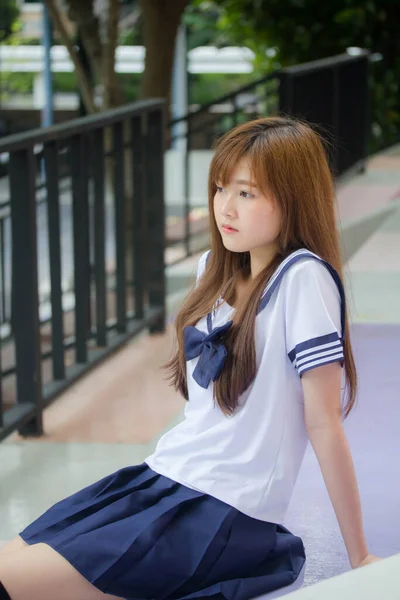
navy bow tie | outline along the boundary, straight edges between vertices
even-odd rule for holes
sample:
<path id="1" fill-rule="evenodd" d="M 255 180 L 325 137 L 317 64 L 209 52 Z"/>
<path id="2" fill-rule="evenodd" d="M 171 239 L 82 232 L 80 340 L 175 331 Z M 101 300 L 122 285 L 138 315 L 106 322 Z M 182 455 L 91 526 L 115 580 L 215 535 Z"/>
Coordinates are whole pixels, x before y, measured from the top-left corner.
<path id="1" fill-rule="evenodd" d="M 207 389 L 211 380 L 216 381 L 222 370 L 227 355 L 227 351 L 221 340 L 222 335 L 231 327 L 233 321 L 229 321 L 225 325 L 215 328 L 208 334 L 203 333 L 193 326 L 188 326 L 184 328 L 184 348 L 186 360 L 190 360 L 199 356 L 199 360 L 193 372 L 193 378 L 202 388 Z"/>

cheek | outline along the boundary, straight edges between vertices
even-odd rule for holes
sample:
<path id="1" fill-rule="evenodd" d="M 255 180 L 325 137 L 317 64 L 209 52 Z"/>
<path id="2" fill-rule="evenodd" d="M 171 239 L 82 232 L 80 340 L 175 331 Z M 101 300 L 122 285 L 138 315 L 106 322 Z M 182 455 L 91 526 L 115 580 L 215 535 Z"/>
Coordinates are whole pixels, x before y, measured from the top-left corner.
<path id="1" fill-rule="evenodd" d="M 246 207 L 246 211 L 244 211 L 245 216 L 254 223 L 260 225 L 270 222 L 273 218 L 273 214 L 274 212 L 272 207 L 264 202 L 259 203 L 255 203 Z"/>
<path id="2" fill-rule="evenodd" d="M 282 225 L 281 212 L 279 208 L 277 207 L 273 207 L 272 211 L 271 209 L 269 220 L 270 218 L 271 227 L 276 235 L 280 233 Z"/>
<path id="3" fill-rule="evenodd" d="M 218 194 L 215 194 L 213 200 L 213 208 L 214 214 L 217 214 L 218 210 L 218 205 L 219 201 L 218 198 Z"/>
<path id="4" fill-rule="evenodd" d="M 281 223 L 280 212 L 277 208 L 270 205 L 263 205 L 258 207 L 249 214 L 253 230 L 262 236 L 265 235 L 275 237 L 279 235 L 281 228 Z"/>

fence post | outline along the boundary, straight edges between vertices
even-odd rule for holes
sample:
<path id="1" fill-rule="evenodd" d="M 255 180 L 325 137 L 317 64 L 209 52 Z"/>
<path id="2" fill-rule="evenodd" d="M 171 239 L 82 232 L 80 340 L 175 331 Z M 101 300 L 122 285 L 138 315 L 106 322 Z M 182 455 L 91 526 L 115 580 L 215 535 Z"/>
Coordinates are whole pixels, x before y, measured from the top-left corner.
<path id="1" fill-rule="evenodd" d="M 115 223 L 116 257 L 116 303 L 117 331 L 125 334 L 127 325 L 126 310 L 127 312 L 126 285 L 126 204 L 125 179 L 125 167 L 124 162 L 125 156 L 123 123 L 120 121 L 113 126 L 113 173 L 114 195 Z"/>
<path id="2" fill-rule="evenodd" d="M 82 135 L 75 135 L 70 142 L 70 152 L 73 202 L 73 235 L 74 257 L 74 280 L 75 302 L 75 332 L 76 344 L 75 351 L 77 363 L 86 363 L 88 358 L 87 341 L 89 330 L 90 273 L 88 234 L 88 206 L 87 157 L 84 153 L 84 140 Z"/>
<path id="3" fill-rule="evenodd" d="M 147 278 L 149 307 L 162 308 L 162 313 L 149 328 L 151 333 L 163 332 L 165 328 L 165 306 L 166 302 L 165 275 L 165 217 L 164 194 L 164 120 L 163 109 L 158 109 L 148 113 L 148 123 L 147 166 L 147 209 L 148 231 L 148 254 L 147 258 L 148 272 Z"/>
<path id="4" fill-rule="evenodd" d="M 293 107 L 293 77 L 288 73 L 284 70 L 282 70 L 279 75 L 279 113 L 286 115 L 292 115 Z"/>
<path id="5" fill-rule="evenodd" d="M 60 380 L 65 379 L 64 340 L 64 332 L 62 298 L 61 247 L 60 216 L 60 200 L 58 154 L 58 149 L 56 141 L 46 144 L 44 150 L 47 196 L 49 251 L 51 290 L 52 321 L 52 352 L 53 378 Z"/>
<path id="6" fill-rule="evenodd" d="M 35 417 L 20 429 L 21 435 L 39 435 L 43 434 L 42 415 L 43 406 L 42 399 L 42 391 L 38 286 L 36 206 L 35 183 L 35 168 L 33 151 L 31 147 L 10 153 L 9 171 L 10 180 L 13 279 L 12 310 L 12 323 L 15 345 L 17 404 L 30 404 L 35 410 Z"/>
<path id="7" fill-rule="evenodd" d="M 331 67 L 331 70 L 333 82 L 332 115 L 332 132 L 335 137 L 335 143 L 332 144 L 330 148 L 330 153 L 327 149 L 327 154 L 330 160 L 330 167 L 335 177 L 337 176 L 339 169 L 340 155 L 341 149 L 336 140 L 339 140 L 340 120 L 340 103 L 342 91 L 342 82 L 340 65 L 336 64 Z"/>
<path id="8" fill-rule="evenodd" d="M 106 234 L 105 230 L 106 224 L 105 201 L 105 154 L 104 134 L 103 129 L 99 128 L 92 133 L 92 146 L 91 150 L 94 187 L 94 254 L 96 297 L 96 338 L 98 347 L 105 347 L 107 344 L 107 291 L 106 268 Z"/>
<path id="9" fill-rule="evenodd" d="M 372 113 L 371 104 L 370 81 L 371 74 L 370 71 L 370 62 L 369 53 L 362 58 L 360 67 L 364 73 L 364 79 L 363 77 L 364 87 L 363 91 L 364 95 L 364 120 L 363 143 L 363 154 L 362 158 L 363 162 L 361 169 L 363 173 L 366 169 L 366 164 L 369 153 L 369 148 L 371 133 Z"/>
<path id="10" fill-rule="evenodd" d="M 146 246 L 145 243 L 145 236 L 147 233 L 147 224 L 144 219 L 146 202 L 145 175 L 145 162 L 146 158 L 145 145 L 145 139 L 142 115 L 136 115 L 131 120 L 131 138 L 133 186 L 132 204 L 131 209 L 133 224 L 132 236 L 133 260 L 133 269 L 131 276 L 134 283 L 134 295 L 135 319 L 142 319 L 144 315 L 144 293 L 146 285 L 144 263 Z"/>

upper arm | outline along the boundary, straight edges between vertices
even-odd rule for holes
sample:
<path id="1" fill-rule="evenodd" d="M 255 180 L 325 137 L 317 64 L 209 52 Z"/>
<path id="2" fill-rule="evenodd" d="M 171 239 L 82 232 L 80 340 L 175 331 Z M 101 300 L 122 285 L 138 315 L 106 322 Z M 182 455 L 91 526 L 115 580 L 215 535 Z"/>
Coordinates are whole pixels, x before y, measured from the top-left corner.
<path id="1" fill-rule="evenodd" d="M 304 399 L 305 421 L 308 432 L 341 418 L 342 367 L 344 363 L 341 296 L 337 285 L 330 273 L 323 264 L 316 261 L 308 261 L 300 265 L 297 270 L 293 272 L 286 289 L 286 315 L 285 324 L 286 346 L 289 358 L 301 379 Z"/>
<path id="2" fill-rule="evenodd" d="M 339 363 L 335 362 L 306 372 L 302 378 L 302 385 L 304 397 L 304 413 L 306 428 L 309 434 L 314 430 L 328 426 L 341 420 L 341 402 L 342 372 Z"/>
<path id="3" fill-rule="evenodd" d="M 307 372 L 320 366 L 338 362 L 343 364 L 344 358 L 341 318 L 341 296 L 337 285 L 331 274 L 323 264 L 314 260 L 309 260 L 297 265 L 289 275 L 285 292 L 285 330 L 287 354 L 298 374 L 301 378 Z"/>

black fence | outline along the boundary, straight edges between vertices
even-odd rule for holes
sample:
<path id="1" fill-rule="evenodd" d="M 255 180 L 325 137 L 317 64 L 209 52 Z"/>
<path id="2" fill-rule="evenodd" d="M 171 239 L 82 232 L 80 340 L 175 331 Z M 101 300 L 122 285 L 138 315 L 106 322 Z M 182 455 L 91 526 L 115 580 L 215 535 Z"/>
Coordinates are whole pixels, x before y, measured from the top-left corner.
<path id="1" fill-rule="evenodd" d="M 8 157 L 8 177 L 1 180 L 0 199 L 0 303 L 1 355 L 3 363 L 0 367 L 0 440 L 16 429 L 25 436 L 42 434 L 42 411 L 56 395 L 91 367 L 145 327 L 154 332 L 163 331 L 165 322 L 164 209 L 164 104 L 158 101 L 147 101 L 46 129 L 9 137 L 0 142 L 0 155 Z"/>
<path id="2" fill-rule="evenodd" d="M 190 164 L 191 154 L 197 150 L 210 150 L 218 137 L 236 125 L 258 117 L 280 114 L 284 114 L 300 118 L 313 124 L 325 139 L 332 170 L 336 177 L 342 176 L 351 169 L 363 170 L 368 153 L 368 147 L 371 125 L 369 102 L 369 53 L 361 50 L 355 57 L 346 54 L 284 69 L 275 72 L 213 102 L 195 109 L 186 116 L 170 123 L 172 144 L 184 140 L 184 198 L 181 204 L 181 226 L 180 237 L 173 242 L 181 248 L 181 259 L 200 249 L 206 239 L 207 222 L 206 197 L 204 201 L 202 227 L 192 215 L 202 207 L 192 205 L 190 191 L 192 186 Z"/>
<path id="3" fill-rule="evenodd" d="M 26 134 L 9 137 L 0 142 L 0 161 L 6 176 L 0 179 L 0 440 L 16 429 L 24 435 L 42 433 L 42 411 L 57 395 L 91 367 L 141 330 L 162 331 L 164 327 L 166 294 L 165 268 L 208 246 L 208 211 L 206 190 L 201 196 L 200 204 L 193 205 L 191 198 L 194 153 L 205 150 L 208 161 L 215 139 L 235 125 L 258 117 L 283 113 L 299 117 L 317 125 L 329 141 L 332 168 L 337 176 L 354 167 L 361 169 L 367 156 L 370 124 L 368 95 L 369 60 L 367 51 L 355 56 L 340 56 L 275 72 L 211 103 L 194 110 L 184 118 L 171 122 L 166 136 L 163 104 L 157 101 L 144 102 Z M 176 206 L 166 206 L 164 200 L 164 141 L 167 137 L 172 149 L 184 141 L 181 151 L 182 193 L 176 196 Z M 204 184 L 207 179 L 207 166 L 206 162 L 197 166 Z M 179 177 L 179 172 L 174 170 L 168 176 Z"/>
<path id="4" fill-rule="evenodd" d="M 371 124 L 369 109 L 369 53 L 365 51 L 356 56 L 342 55 L 284 69 L 280 75 L 279 107 L 281 111 L 292 116 L 299 117 L 311 123 L 315 124 L 327 141 L 332 170 L 336 176 L 340 176 L 350 169 L 358 168 L 362 169 L 367 158 Z"/>

